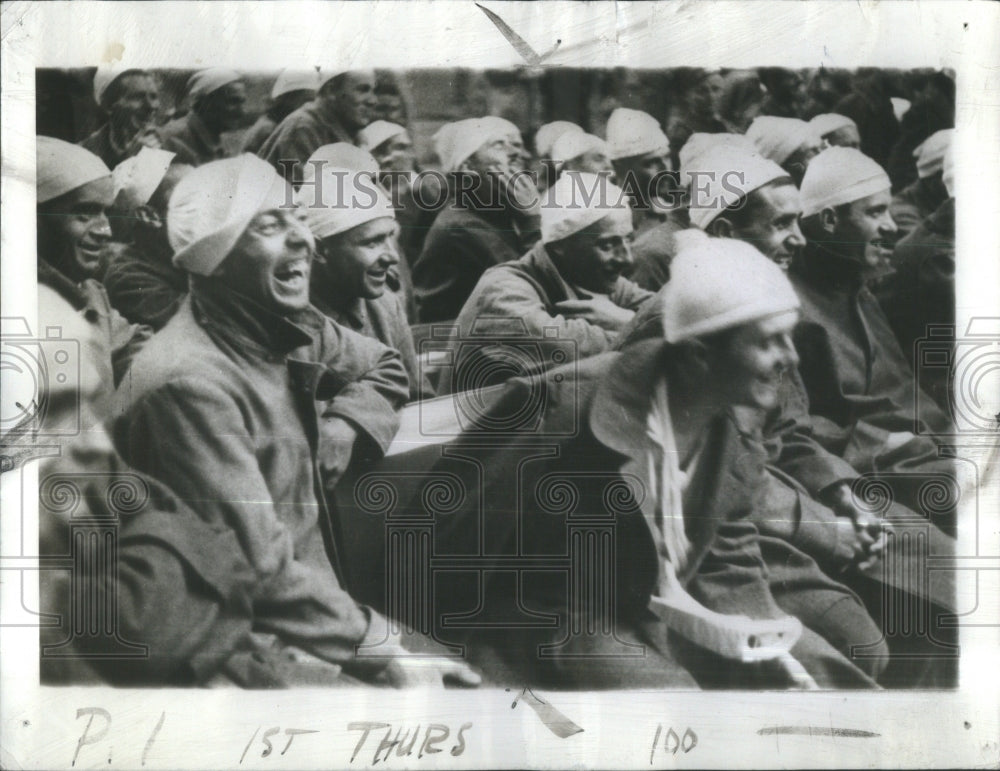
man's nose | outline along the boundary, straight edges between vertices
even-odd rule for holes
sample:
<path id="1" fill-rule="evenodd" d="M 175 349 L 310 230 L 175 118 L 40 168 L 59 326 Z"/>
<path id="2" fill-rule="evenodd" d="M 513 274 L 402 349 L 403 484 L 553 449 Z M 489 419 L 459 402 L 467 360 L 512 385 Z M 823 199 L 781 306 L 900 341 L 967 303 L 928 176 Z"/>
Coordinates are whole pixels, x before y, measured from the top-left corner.
<path id="1" fill-rule="evenodd" d="M 102 212 L 95 218 L 94 223 L 89 230 L 89 235 L 101 239 L 110 240 L 112 233 L 110 223 L 106 214 Z"/>
<path id="2" fill-rule="evenodd" d="M 297 248 L 304 247 L 311 250 L 315 244 L 312 234 L 304 222 L 297 220 L 291 222 L 287 232 L 286 243 L 291 246 Z"/>
<path id="3" fill-rule="evenodd" d="M 894 236 L 898 231 L 896 224 L 892 218 L 890 213 L 887 211 L 883 216 L 879 226 L 880 235 L 885 236 Z"/>
<path id="4" fill-rule="evenodd" d="M 798 221 L 795 221 L 791 227 L 791 231 L 786 241 L 787 246 L 797 249 L 803 248 L 806 242 L 799 226 Z"/>
<path id="5" fill-rule="evenodd" d="M 399 254 L 398 237 L 393 237 L 385 240 L 379 259 L 383 263 L 387 266 L 395 265 L 399 263 L 400 259 Z"/>
<path id="6" fill-rule="evenodd" d="M 616 256 L 617 261 L 621 264 L 624 269 L 631 268 L 634 264 L 634 259 L 631 246 L 628 241 L 624 241 L 621 246 L 617 251 Z"/>
<path id="7" fill-rule="evenodd" d="M 799 362 L 799 357 L 793 341 L 790 335 L 784 335 L 782 342 L 783 362 L 787 371 L 797 367 Z"/>

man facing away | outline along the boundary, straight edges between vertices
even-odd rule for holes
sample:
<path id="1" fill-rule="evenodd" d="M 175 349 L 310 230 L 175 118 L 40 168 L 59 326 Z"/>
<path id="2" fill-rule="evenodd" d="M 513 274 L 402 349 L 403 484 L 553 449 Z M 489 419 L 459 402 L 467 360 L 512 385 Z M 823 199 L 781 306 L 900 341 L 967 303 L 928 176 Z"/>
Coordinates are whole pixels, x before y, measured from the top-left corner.
<path id="1" fill-rule="evenodd" d="M 176 263 L 191 274 L 190 296 L 144 354 L 137 358 L 117 394 L 115 443 L 128 462 L 172 488 L 207 524 L 233 532 L 252 571 L 254 631 L 300 649 L 358 679 L 401 685 L 440 681 L 447 675 L 472 683 L 478 678 L 459 662 L 409 659 L 381 616 L 355 602 L 342 585 L 344 555 L 338 549 L 341 528 L 350 526 L 331 512 L 326 497 L 351 462 L 364 463 L 382 455 L 398 427 L 397 411 L 408 397 L 407 377 L 396 352 L 333 323 L 308 304 L 313 240 L 298 211 L 288 206 L 293 192 L 268 164 L 249 154 L 199 167 L 179 183 L 170 204 L 167 220 Z"/>

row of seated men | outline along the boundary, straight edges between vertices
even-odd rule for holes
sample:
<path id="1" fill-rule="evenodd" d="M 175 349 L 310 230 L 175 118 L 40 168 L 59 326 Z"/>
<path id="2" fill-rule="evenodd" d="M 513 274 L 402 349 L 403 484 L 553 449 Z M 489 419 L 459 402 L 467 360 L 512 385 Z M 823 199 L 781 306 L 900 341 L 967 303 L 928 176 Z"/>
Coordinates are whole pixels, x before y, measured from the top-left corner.
<path id="1" fill-rule="evenodd" d="M 508 124 L 488 117 L 446 125 L 436 136 L 455 202 L 435 218 L 424 249 L 459 228 L 448 218 L 517 212 L 519 227 L 468 230 L 469 238 L 539 240 L 492 256 L 478 273 L 455 244 L 439 274 L 467 285 L 444 344 L 452 352 L 450 374 L 432 379 L 413 345 L 401 295 L 388 289 L 401 231 L 391 186 L 379 189 L 377 161 L 350 143 L 320 145 L 289 183 L 272 165 L 252 155 L 185 166 L 168 151 L 145 148 L 112 169 L 85 148 L 38 137 L 38 263 L 41 317 L 86 340 L 82 379 L 88 429 L 41 477 L 43 546 L 64 554 L 70 524 L 47 494 L 46 481 L 78 468 L 136 479 L 148 494 L 144 507 L 121 515 L 118 576 L 94 578 L 95 590 L 116 599 L 122 638 L 147 645 L 149 657 L 98 669 L 115 680 L 259 684 L 480 682 L 480 675 L 460 657 L 430 654 L 427 640 L 399 638 L 391 619 L 353 598 L 346 577 L 359 569 L 344 548 L 357 516 L 336 489 L 343 480 L 383 467 L 406 403 L 432 393 L 497 384 L 494 400 L 432 470 L 462 479 L 467 495 L 435 532 L 442 550 L 498 563 L 473 584 L 458 577 L 431 592 L 442 613 L 484 616 L 464 626 L 462 649 L 491 682 L 539 682 L 555 687 L 948 685 L 954 679 L 954 631 L 939 620 L 956 607 L 950 578 L 907 580 L 927 567 L 903 545 L 914 527 L 936 558 L 953 553 L 958 498 L 928 508 L 927 480 L 955 486 L 955 465 L 940 455 L 935 438 L 951 429 L 945 409 L 917 388 L 909 360 L 870 285 L 892 286 L 895 232 L 886 173 L 854 148 L 823 146 L 808 125 L 763 122 L 747 135 L 693 135 L 680 151 L 686 195 L 667 203 L 656 189 L 670 165 L 643 177 L 644 157 L 668 152 L 656 120 L 638 111 L 620 111 L 608 128 L 628 149 L 631 169 L 611 162 L 605 142 L 570 127 L 555 140 L 550 159 L 560 175 L 542 195 L 509 168 L 523 150 Z M 482 549 L 481 538 L 551 556 L 578 508 L 598 518 L 614 481 L 625 481 L 626 498 L 609 509 L 614 523 L 612 633 L 566 637 L 586 611 L 568 600 L 564 570 L 503 569 L 503 549 Z M 538 463 L 520 464 L 523 436 L 500 418 L 538 388 L 547 396 L 531 435 L 548 448 Z M 128 250 L 171 280 L 156 281 L 150 266 L 132 294 L 106 291 Z M 777 639 L 765 661 L 720 641 L 743 627 Z M 920 173 L 952 184 L 945 145 L 937 139 L 920 153 Z M 541 496 L 545 484 L 562 475 L 579 489 L 561 520 Z M 528 342 L 537 357 L 525 377 L 504 382 L 504 360 Z M 455 464 L 455 448 L 479 447 L 491 426 L 488 461 L 475 473 Z M 874 511 L 851 490 L 871 477 L 888 486 L 891 498 Z M 928 617 L 918 633 L 889 635 L 900 606 Z M 505 623 L 511 573 L 517 604 L 545 623 Z M 67 577 L 45 576 L 47 603 L 66 608 Z M 652 254 L 661 261 L 663 281 L 642 289 L 635 279 Z M 59 420 L 60 387 L 53 383 L 48 420 Z M 52 678 L 80 676 L 45 661 Z M 535 497 L 510 499 L 509 490 L 533 490 Z M 109 250 L 111 233 L 128 241 Z"/>

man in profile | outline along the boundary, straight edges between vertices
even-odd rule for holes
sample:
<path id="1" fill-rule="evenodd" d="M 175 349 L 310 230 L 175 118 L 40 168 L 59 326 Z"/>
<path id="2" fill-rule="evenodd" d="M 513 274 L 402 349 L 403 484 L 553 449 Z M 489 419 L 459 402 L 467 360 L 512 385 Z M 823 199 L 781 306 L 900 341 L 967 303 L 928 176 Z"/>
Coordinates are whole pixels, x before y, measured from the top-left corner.
<path id="1" fill-rule="evenodd" d="M 753 141 L 762 156 L 778 164 L 791 176 L 796 185 L 800 184 L 810 162 L 823 148 L 823 141 L 810 124 L 797 118 L 784 118 L 764 115 L 755 119 L 748 129 L 746 136 Z"/>
<path id="2" fill-rule="evenodd" d="M 666 219 L 670 207 L 668 203 L 673 185 L 670 173 L 673 169 L 670 154 L 670 143 L 659 122 L 645 111 L 617 107 L 610 115 L 606 129 L 606 136 L 617 183 L 625 189 L 632 202 L 634 227 L 637 237 Z"/>

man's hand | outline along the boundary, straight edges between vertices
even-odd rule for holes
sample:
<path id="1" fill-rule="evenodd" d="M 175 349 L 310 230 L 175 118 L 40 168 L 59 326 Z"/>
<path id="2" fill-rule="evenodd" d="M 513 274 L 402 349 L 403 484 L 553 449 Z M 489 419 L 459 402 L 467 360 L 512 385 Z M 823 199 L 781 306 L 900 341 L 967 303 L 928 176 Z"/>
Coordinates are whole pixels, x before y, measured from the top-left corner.
<path id="1" fill-rule="evenodd" d="M 556 303 L 556 307 L 559 312 L 571 318 L 581 318 L 608 331 L 619 332 L 633 317 L 635 312 L 617 305 L 605 295 L 596 295 L 589 298 L 577 300 L 568 300 Z"/>
<path id="2" fill-rule="evenodd" d="M 891 527 L 888 522 L 873 514 L 860 508 L 855 504 L 853 494 L 848 483 L 844 482 L 840 484 L 830 492 L 829 496 L 831 509 L 841 518 L 849 520 L 853 525 L 857 542 L 863 551 L 857 558 L 857 569 L 862 572 L 873 566 L 880 560 L 886 546 Z"/>
<path id="3" fill-rule="evenodd" d="M 352 457 L 354 444 L 357 437 L 357 431 L 350 423 L 340 417 L 324 417 L 319 422 L 319 438 L 318 463 L 324 488 L 330 493 L 345 472 L 349 465 Z"/>
<path id="4" fill-rule="evenodd" d="M 161 143 L 155 128 L 150 125 L 141 129 L 135 134 L 126 147 L 126 151 L 128 155 L 135 155 L 144 147 L 155 149 L 161 148 Z"/>
<path id="5" fill-rule="evenodd" d="M 867 556 L 864 544 L 861 541 L 854 523 L 849 517 L 837 517 L 835 523 L 837 535 L 836 556 L 839 560 L 837 565 L 843 565 L 844 568 L 857 564 Z"/>
<path id="6" fill-rule="evenodd" d="M 443 688 L 446 683 L 468 687 L 475 687 L 481 684 L 481 676 L 469 667 L 464 661 L 442 657 L 421 657 L 410 655 L 402 655 L 392 659 L 382 674 L 388 684 L 395 688 L 422 687 Z"/>
<path id="7" fill-rule="evenodd" d="M 540 214 L 540 196 L 529 175 L 521 172 L 515 176 L 505 175 L 501 176 L 503 187 L 508 204 L 515 211 L 518 216 L 525 217 Z"/>

